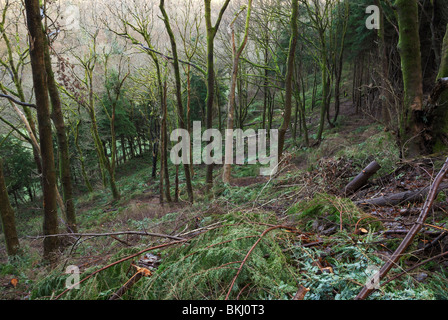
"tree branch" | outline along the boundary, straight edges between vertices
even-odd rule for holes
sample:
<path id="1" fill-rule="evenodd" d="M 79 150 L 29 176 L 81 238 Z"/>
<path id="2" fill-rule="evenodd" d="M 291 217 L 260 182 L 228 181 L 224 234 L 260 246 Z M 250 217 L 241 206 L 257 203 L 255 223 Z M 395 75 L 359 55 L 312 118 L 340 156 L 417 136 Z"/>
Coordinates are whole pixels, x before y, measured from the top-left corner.
<path id="1" fill-rule="evenodd" d="M 35 104 L 31 104 L 23 102 L 17 100 L 11 96 L 5 94 L 1 94 L 0 92 L 0 97 L 5 98 L 17 104 L 22 106 L 31 107 L 35 109 L 36 109 L 36 105 Z"/>

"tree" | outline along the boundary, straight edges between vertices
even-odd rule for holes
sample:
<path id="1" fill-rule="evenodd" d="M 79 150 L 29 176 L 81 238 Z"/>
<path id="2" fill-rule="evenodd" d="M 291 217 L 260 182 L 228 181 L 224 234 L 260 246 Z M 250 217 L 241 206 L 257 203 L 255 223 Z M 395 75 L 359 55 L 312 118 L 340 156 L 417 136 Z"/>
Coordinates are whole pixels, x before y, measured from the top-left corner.
<path id="1" fill-rule="evenodd" d="M 57 207 L 56 198 L 56 179 L 50 112 L 50 106 L 46 76 L 45 53 L 45 46 L 43 28 L 41 21 L 41 12 L 38 0 L 26 0 L 25 5 L 27 18 L 27 22 L 30 38 L 31 48 L 30 52 L 32 72 L 36 103 L 42 163 L 42 174 L 44 218 L 43 229 L 44 235 L 53 235 L 58 233 Z M 56 252 L 58 247 L 59 241 L 57 237 L 44 237 L 44 259 L 55 263 L 57 257 Z"/>
<path id="2" fill-rule="evenodd" d="M 402 147 L 403 156 L 414 156 L 421 153 L 425 148 L 422 138 L 423 125 L 421 121 L 421 116 L 423 108 L 423 86 L 420 45 L 418 7 L 418 0 L 397 0 L 395 4 L 399 29 L 399 41 L 398 48 L 401 58 L 401 69 L 403 77 L 404 94 L 403 109 L 403 116 L 400 128 L 400 140 Z"/>
<path id="3" fill-rule="evenodd" d="M 76 220 L 76 214 L 73 193 L 72 177 L 70 162 L 68 137 L 67 136 L 65 123 L 62 108 L 61 98 L 52 68 L 48 37 L 44 32 L 44 51 L 45 67 L 47 83 L 51 105 L 51 117 L 55 127 L 58 144 L 59 158 L 59 170 L 62 183 L 63 195 L 67 227 L 68 232 L 76 233 L 78 232 Z M 44 30 L 48 30 L 47 26 Z"/>
<path id="4" fill-rule="evenodd" d="M 227 115 L 226 154 L 226 161 L 223 167 L 223 183 L 230 183 L 231 173 L 231 159 L 227 159 L 231 155 L 233 154 L 232 148 L 234 120 L 235 93 L 237 81 L 239 61 L 248 40 L 249 26 L 250 19 L 252 8 L 252 0 L 249 0 L 247 8 L 246 22 L 245 25 L 244 37 L 242 42 L 237 49 L 235 41 L 235 35 L 234 24 L 239 14 L 238 13 L 230 25 L 231 32 L 233 61 L 229 96 L 228 100 Z"/>
<path id="5" fill-rule="evenodd" d="M 6 20 L 8 9 L 13 5 L 7 0 L 2 12 L 2 19 L 0 23 L 0 35 L 3 40 L 7 54 L 5 59 L 0 58 L 0 63 L 5 69 L 9 71 L 14 88 L 7 88 L 6 84 L 0 83 L 0 88 L 4 94 L 10 94 L 22 102 L 26 101 L 24 89 L 22 83 L 22 77 L 20 76 L 20 72 L 23 68 L 29 55 L 29 48 L 22 49 L 19 42 L 11 42 L 10 38 L 15 39 L 20 39 L 18 31 L 10 37 L 7 32 L 6 24 Z M 27 140 L 33 148 L 33 153 L 38 172 L 41 173 L 42 169 L 39 146 L 36 138 L 37 136 L 37 132 L 35 122 L 31 110 L 31 106 L 26 104 L 22 104 L 23 112 L 11 102 L 11 105 L 19 116 L 25 125 L 29 136 Z"/>
<path id="6" fill-rule="evenodd" d="M 293 87 L 294 63 L 297 43 L 298 39 L 298 27 L 297 23 L 298 15 L 298 0 L 292 0 L 292 9 L 290 21 L 291 34 L 290 41 L 288 58 L 287 63 L 287 71 L 285 81 L 285 86 L 286 90 L 285 95 L 285 106 L 282 125 L 279 130 L 278 151 L 279 162 L 282 155 L 284 149 L 285 135 L 291 121 L 292 99 Z"/>
<path id="7" fill-rule="evenodd" d="M 438 101 L 434 101 L 438 106 L 433 112 L 432 118 L 434 119 L 432 124 L 433 140 L 431 144 L 433 148 L 437 151 L 444 149 L 446 147 L 448 140 L 446 134 L 448 126 L 448 115 L 445 107 L 448 102 L 448 94 L 445 87 L 445 91 L 443 91 L 438 99 Z M 441 61 L 437 77 L 438 81 L 447 83 L 448 73 L 448 25 L 446 26 L 446 33 L 443 42 L 441 54 Z"/>
<path id="8" fill-rule="evenodd" d="M 9 200 L 8 193 L 3 172 L 3 161 L 0 157 L 0 213 L 2 225 L 2 229 L 4 233 L 7 252 L 9 256 L 17 255 L 19 247 L 19 242 L 16 229 L 14 211 L 11 206 Z"/>
<path id="9" fill-rule="evenodd" d="M 160 4 L 159 7 L 162 13 L 165 26 L 170 39 L 173 57 L 173 66 L 175 78 L 177 109 L 179 128 L 182 129 L 187 129 L 184 113 L 182 98 L 182 93 L 180 71 L 179 60 L 178 56 L 177 45 L 173 31 L 172 31 L 169 18 L 164 6 L 164 0 L 160 0 Z M 183 163 L 185 178 L 187 187 L 187 191 L 190 202 L 193 202 L 193 191 L 191 181 L 190 163 Z"/>
<path id="10" fill-rule="evenodd" d="M 157 155 L 157 143 L 160 142 L 159 148 L 161 168 L 160 169 L 160 187 L 163 191 L 163 182 L 165 186 L 165 196 L 168 202 L 171 202 L 170 189 L 170 181 L 168 173 L 167 158 L 167 128 L 166 124 L 167 118 L 167 107 L 164 90 L 163 65 L 157 56 L 161 55 L 165 58 L 166 56 L 154 49 L 153 36 L 151 32 L 154 21 L 151 20 L 152 9 L 149 3 L 145 2 L 134 2 L 132 8 L 128 3 L 126 7 L 127 12 L 124 12 L 123 8 L 115 7 L 108 5 L 109 11 L 119 20 L 119 27 L 110 26 L 110 21 L 104 19 L 103 22 L 107 29 L 120 36 L 131 41 L 134 45 L 138 45 L 152 60 L 155 68 L 157 95 L 159 102 L 160 112 L 160 124 L 155 124 L 155 127 L 159 129 L 159 139 L 153 139 L 153 161 L 156 161 Z M 163 192 L 160 196 L 161 203 L 163 201 Z M 137 39 L 138 35 L 141 39 Z"/>
<path id="11" fill-rule="evenodd" d="M 322 100 L 321 105 L 319 126 L 317 134 L 317 139 L 319 143 L 322 139 L 322 135 L 324 130 L 325 119 L 329 106 L 329 97 L 331 93 L 331 86 L 330 79 L 331 72 L 329 69 L 328 59 L 329 55 L 329 43 L 327 40 L 327 33 L 331 23 L 331 18 L 330 16 L 333 0 L 322 2 L 318 0 L 312 0 L 310 4 L 308 1 L 303 1 L 307 11 L 310 22 L 310 26 L 317 32 L 316 43 L 310 39 L 307 40 L 315 49 L 317 53 L 317 60 L 321 70 Z"/>
<path id="12" fill-rule="evenodd" d="M 206 129 L 212 129 L 213 125 L 213 108 L 215 93 L 215 79 L 214 56 L 214 41 L 218 30 L 222 20 L 222 18 L 231 0 L 225 0 L 218 14 L 218 17 L 214 25 L 212 24 L 211 13 L 211 0 L 204 0 L 206 26 L 207 44 L 207 72 L 206 76 L 207 80 L 207 87 L 206 110 L 207 115 L 206 122 Z M 206 168 L 206 181 L 207 189 L 210 190 L 213 184 L 213 164 L 208 164 Z"/>

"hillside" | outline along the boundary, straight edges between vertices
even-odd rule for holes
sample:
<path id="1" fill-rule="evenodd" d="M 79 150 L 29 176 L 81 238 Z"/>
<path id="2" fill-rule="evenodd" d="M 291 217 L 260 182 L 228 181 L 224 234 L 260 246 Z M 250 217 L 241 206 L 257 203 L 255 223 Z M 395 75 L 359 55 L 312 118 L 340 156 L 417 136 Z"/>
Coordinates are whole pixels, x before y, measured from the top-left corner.
<path id="1" fill-rule="evenodd" d="M 51 271 L 41 263 L 40 217 L 31 208 L 19 217 L 18 229 L 24 253 L 23 258 L 1 262 L 2 299 L 108 299 L 124 285 L 137 270 L 132 266 L 149 254 L 158 255 L 157 267 L 150 276 L 144 277 L 126 290 L 121 299 L 180 299 L 185 300 L 208 299 L 293 299 L 300 289 L 306 288 L 304 299 L 353 299 L 368 279 L 367 269 L 381 266 L 400 243 L 408 229 L 420 212 L 422 203 L 405 203 L 393 206 L 370 207 L 356 206 L 354 201 L 418 189 L 430 185 L 444 159 L 440 157 L 423 158 L 403 163 L 392 157 L 394 152 L 384 147 L 393 144 L 393 137 L 377 124 L 371 124 L 361 115 L 342 118 L 336 130 L 328 132 L 321 146 L 311 151 L 296 149 L 288 153 L 277 174 L 270 179 L 254 176 L 255 169 L 248 170 L 243 166 L 236 168 L 231 185 L 216 185 L 213 190 L 214 197 L 211 201 L 201 192 L 205 166 L 196 166 L 193 180 L 197 201 L 191 206 L 181 197 L 178 203 L 161 205 L 158 196 L 158 181 L 151 178 L 150 156 L 146 155 L 132 160 L 117 169 L 117 184 L 124 197 L 118 201 L 111 201 L 107 189 L 96 189 L 92 194 L 77 195 L 76 204 L 82 236 L 66 236 L 59 265 Z M 430 218 L 398 265 L 387 275 L 390 282 L 373 295 L 373 299 L 446 299 L 446 267 L 437 256 L 445 247 L 446 200 L 443 191 L 438 197 Z M 349 198 L 344 197 L 344 187 L 370 161 L 375 159 L 381 163 L 382 168 L 365 187 Z M 67 276 L 64 271 L 70 265 L 79 266 L 82 279 L 91 277 L 80 285 L 80 289 L 64 293 Z M 15 287 L 10 283 L 13 279 L 19 280 Z M 185 187 L 181 174 L 180 190 Z"/>

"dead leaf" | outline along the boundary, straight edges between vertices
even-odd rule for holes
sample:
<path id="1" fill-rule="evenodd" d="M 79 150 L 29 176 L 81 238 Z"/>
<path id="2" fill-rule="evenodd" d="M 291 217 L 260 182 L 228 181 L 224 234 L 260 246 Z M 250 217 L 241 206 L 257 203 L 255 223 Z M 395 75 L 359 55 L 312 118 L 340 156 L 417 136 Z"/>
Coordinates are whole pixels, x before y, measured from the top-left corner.
<path id="1" fill-rule="evenodd" d="M 14 278 L 9 282 L 14 286 L 12 287 L 16 288 L 19 281 L 17 280 L 19 279 Z"/>

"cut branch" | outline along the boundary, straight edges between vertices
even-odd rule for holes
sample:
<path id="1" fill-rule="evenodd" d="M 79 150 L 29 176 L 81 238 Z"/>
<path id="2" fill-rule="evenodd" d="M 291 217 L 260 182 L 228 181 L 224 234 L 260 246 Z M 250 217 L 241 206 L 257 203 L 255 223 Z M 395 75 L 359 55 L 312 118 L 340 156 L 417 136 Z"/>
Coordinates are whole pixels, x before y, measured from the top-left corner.
<path id="1" fill-rule="evenodd" d="M 428 194 L 431 189 L 429 186 L 424 188 L 413 191 L 409 191 L 383 196 L 377 198 L 360 200 L 355 202 L 355 204 L 360 206 L 364 205 L 379 206 L 393 206 L 411 202 L 422 202 Z M 444 183 L 439 185 L 436 191 L 436 195 L 441 191 L 448 188 L 448 183 Z"/>
<path id="2" fill-rule="evenodd" d="M 347 185 L 345 189 L 345 193 L 346 195 L 354 193 L 366 184 L 369 178 L 372 176 L 381 168 L 379 164 L 375 161 L 373 161 L 357 176 Z"/>

